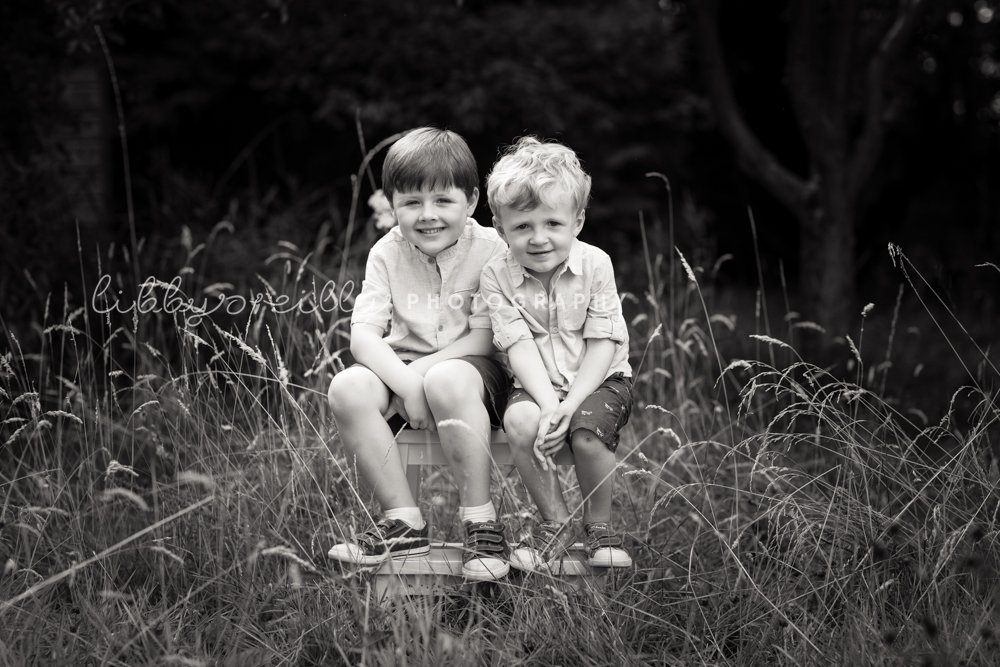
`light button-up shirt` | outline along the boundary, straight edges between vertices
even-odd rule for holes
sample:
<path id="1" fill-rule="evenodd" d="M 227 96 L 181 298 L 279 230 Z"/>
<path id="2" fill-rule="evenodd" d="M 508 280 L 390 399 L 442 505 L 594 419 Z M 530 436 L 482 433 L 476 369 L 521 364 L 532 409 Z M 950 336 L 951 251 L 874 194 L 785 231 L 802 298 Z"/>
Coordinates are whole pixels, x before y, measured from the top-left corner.
<path id="1" fill-rule="evenodd" d="M 491 324 L 485 303 L 479 297 L 479 284 L 482 268 L 492 258 L 504 255 L 508 248 L 494 228 L 480 225 L 470 217 L 462 235 L 455 244 L 431 258 L 404 238 L 397 227 L 392 229 L 372 247 L 368 257 L 361 293 L 356 298 L 350 324 L 371 324 L 385 331 L 384 339 L 401 359 L 416 359 L 444 348 L 476 328 L 490 328 Z"/>
<path id="2" fill-rule="evenodd" d="M 604 251 L 578 240 L 573 241 L 568 258 L 553 273 L 548 291 L 538 279 L 517 263 L 510 251 L 491 260 L 484 269 L 480 285 L 482 296 L 488 307 L 496 346 L 504 351 L 519 340 L 534 339 L 553 387 L 564 397 L 577 376 L 586 350 L 586 340 L 606 338 L 616 342 L 615 352 L 607 376 L 620 372 L 631 377 L 631 368 L 628 362 L 628 337 L 610 258 Z"/>

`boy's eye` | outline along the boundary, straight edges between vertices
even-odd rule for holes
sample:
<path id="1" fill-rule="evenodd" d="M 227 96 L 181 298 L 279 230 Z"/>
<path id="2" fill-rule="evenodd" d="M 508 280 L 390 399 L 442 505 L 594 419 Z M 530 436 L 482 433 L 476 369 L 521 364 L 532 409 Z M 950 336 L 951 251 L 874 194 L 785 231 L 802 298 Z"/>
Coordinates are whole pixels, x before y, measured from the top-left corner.
<path id="1" fill-rule="evenodd" d="M 552 220 L 548 222 L 550 226 L 560 226 L 562 223 L 558 221 Z"/>
<path id="2" fill-rule="evenodd" d="M 524 230 L 528 229 L 528 225 L 523 223 L 518 225 L 513 228 L 517 231 Z"/>

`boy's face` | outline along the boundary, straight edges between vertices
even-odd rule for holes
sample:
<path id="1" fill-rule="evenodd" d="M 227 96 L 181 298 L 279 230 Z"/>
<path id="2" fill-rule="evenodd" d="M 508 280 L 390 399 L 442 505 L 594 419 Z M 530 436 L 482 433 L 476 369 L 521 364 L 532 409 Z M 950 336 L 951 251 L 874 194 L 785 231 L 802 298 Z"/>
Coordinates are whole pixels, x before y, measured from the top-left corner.
<path id="1" fill-rule="evenodd" d="M 559 185 L 545 194 L 540 205 L 529 211 L 521 211 L 508 207 L 501 207 L 498 217 L 494 217 L 494 225 L 507 242 L 515 260 L 531 274 L 543 281 L 550 278 L 555 269 L 568 258 L 573 241 L 582 229 L 585 213 L 578 210 L 568 192 Z"/>
<path id="2" fill-rule="evenodd" d="M 478 188 L 474 188 L 470 198 L 461 189 L 452 186 L 446 188 L 438 187 L 416 191 L 395 191 L 392 197 L 392 207 L 402 234 L 407 240 L 428 256 L 436 257 L 441 251 L 455 244 L 462 235 L 468 218 L 474 212 L 478 197 Z"/>

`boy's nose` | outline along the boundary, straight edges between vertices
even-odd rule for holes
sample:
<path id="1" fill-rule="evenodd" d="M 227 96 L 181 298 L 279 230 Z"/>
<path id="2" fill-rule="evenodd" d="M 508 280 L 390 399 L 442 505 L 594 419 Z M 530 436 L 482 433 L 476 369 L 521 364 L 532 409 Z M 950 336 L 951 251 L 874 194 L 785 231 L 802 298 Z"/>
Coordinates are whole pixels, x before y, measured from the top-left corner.
<path id="1" fill-rule="evenodd" d="M 421 210 L 420 215 L 421 219 L 432 219 L 436 218 L 436 208 L 430 203 L 423 206 Z"/>

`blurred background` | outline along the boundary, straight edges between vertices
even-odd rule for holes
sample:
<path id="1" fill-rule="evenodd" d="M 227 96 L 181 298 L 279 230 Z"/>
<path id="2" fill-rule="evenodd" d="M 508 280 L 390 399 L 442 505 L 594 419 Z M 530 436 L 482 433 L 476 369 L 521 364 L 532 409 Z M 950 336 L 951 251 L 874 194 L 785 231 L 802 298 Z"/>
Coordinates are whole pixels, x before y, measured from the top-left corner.
<path id="1" fill-rule="evenodd" d="M 675 247 L 693 267 L 713 311 L 735 319 L 737 333 L 810 320 L 827 332 L 800 341 L 806 351 L 856 334 L 864 304 L 875 303 L 868 335 L 886 341 L 898 319 L 897 346 L 911 356 L 909 380 L 934 391 L 933 404 L 967 376 L 928 316 L 936 308 L 951 308 L 983 349 L 998 342 L 997 312 L 1000 278 L 1000 4 L 991 0 L 864 0 L 840 1 L 550 0 L 216 0 L 194 3 L 177 0 L 3 0 L 0 13 L 0 312 L 9 330 L 30 332 L 47 314 L 86 303 L 98 277 L 139 256 L 117 286 L 128 303 L 139 278 L 172 279 L 200 242 L 215 242 L 203 284 L 229 284 L 238 293 L 269 272 L 279 243 L 301 252 L 318 271 L 335 278 L 345 259 L 356 268 L 379 233 L 366 202 L 379 184 L 383 149 L 373 154 L 370 169 L 359 170 L 367 152 L 392 134 L 426 124 L 449 128 L 466 137 L 485 176 L 502 146 L 525 134 L 562 141 L 578 151 L 595 183 L 583 239 L 605 248 L 616 262 L 620 289 L 640 296 L 662 283 L 682 294 L 686 288 Z M 897 243 L 923 279 L 914 290 L 886 248 Z M 484 196 L 475 217 L 490 224 Z M 943 300 L 919 293 L 930 286 Z"/>

